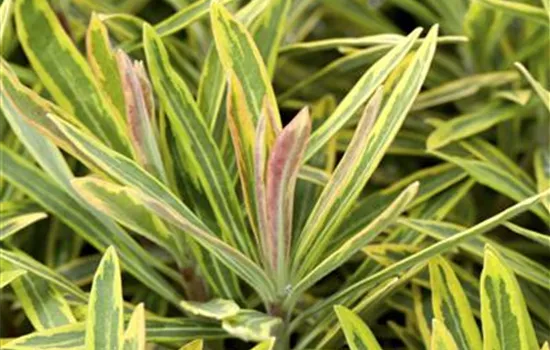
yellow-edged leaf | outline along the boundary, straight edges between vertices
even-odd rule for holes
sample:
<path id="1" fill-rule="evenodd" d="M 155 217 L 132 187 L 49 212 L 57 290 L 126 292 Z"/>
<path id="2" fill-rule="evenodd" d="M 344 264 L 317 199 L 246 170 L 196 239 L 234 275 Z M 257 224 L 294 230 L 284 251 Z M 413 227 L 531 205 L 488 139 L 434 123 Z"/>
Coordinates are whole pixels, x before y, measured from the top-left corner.
<path id="1" fill-rule="evenodd" d="M 341 326 L 346 337 L 347 343 L 351 350 L 369 349 L 370 350 L 382 350 L 373 333 L 369 328 L 358 316 L 348 309 L 342 306 L 336 305 L 334 309 L 338 317 Z"/>
<path id="2" fill-rule="evenodd" d="M 124 343 L 123 350 L 145 350 L 146 343 L 146 339 L 145 316 L 144 306 L 141 302 L 134 310 L 131 317 L 128 325 L 124 334 Z"/>
<path id="3" fill-rule="evenodd" d="M 436 350 L 457 350 L 461 349 L 457 345 L 450 331 L 446 328 L 444 323 L 435 318 L 434 317 L 432 324 L 432 334 L 430 346 L 430 349 Z"/>
<path id="4" fill-rule="evenodd" d="M 450 333 L 456 342 L 457 348 L 472 349 L 482 349 L 482 342 L 480 333 L 476 323 L 469 303 L 462 287 L 450 264 L 445 261 L 441 256 L 432 260 L 429 265 L 430 273 L 430 281 L 432 293 L 432 301 L 434 316 L 443 323 L 444 327 L 448 329 Z"/>
<path id="5" fill-rule="evenodd" d="M 86 326 L 86 332 L 85 341 L 86 349 L 95 350 L 101 349 L 124 350 L 124 336 L 123 307 L 121 274 L 118 258 L 115 249 L 110 246 L 106 251 L 95 274 L 89 299 Z"/>
<path id="6" fill-rule="evenodd" d="M 485 248 L 484 265 L 481 280 L 481 309 L 484 345 L 484 350 L 503 349 L 528 350 L 538 348 L 538 344 L 534 329 L 519 285 L 515 276 L 496 251 L 488 244 Z"/>

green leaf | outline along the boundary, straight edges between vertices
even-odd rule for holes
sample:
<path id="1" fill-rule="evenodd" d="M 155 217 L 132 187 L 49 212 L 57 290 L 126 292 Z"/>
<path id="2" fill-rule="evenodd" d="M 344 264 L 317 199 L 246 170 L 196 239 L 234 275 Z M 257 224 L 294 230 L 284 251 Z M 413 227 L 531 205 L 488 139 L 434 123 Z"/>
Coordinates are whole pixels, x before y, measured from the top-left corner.
<path id="1" fill-rule="evenodd" d="M 188 27 L 202 18 L 210 12 L 211 0 L 199 0 L 181 8 L 177 12 L 157 23 L 153 27 L 161 38 L 174 34 Z M 123 14 L 106 15 L 106 19 L 118 21 L 110 24 L 120 27 L 128 26 L 133 33 L 125 37 L 129 41 L 122 44 L 121 47 L 128 51 L 133 51 L 142 47 L 142 43 L 131 39 L 136 39 L 139 35 L 144 22 L 141 18 L 131 16 L 126 16 Z M 236 0 L 221 0 L 221 3 L 230 3 Z"/>
<path id="2" fill-rule="evenodd" d="M 106 251 L 95 274 L 90 295 L 86 324 L 86 330 L 85 343 L 87 349 L 105 349 L 122 350 L 124 346 L 124 335 L 122 285 L 118 258 L 114 247 L 109 247 Z"/>
<path id="3" fill-rule="evenodd" d="M 3 269 L 5 270 L 0 272 L 0 289 L 4 288 L 6 286 L 21 276 L 27 273 L 27 271 L 22 269 L 13 269 L 9 270 Z"/>
<path id="4" fill-rule="evenodd" d="M 348 309 L 342 306 L 336 305 L 334 309 L 337 315 L 346 338 L 347 344 L 351 350 L 367 349 L 372 350 L 382 350 L 373 333 L 368 327 L 358 316 Z"/>
<path id="5" fill-rule="evenodd" d="M 146 325 L 147 341 L 152 342 L 171 345 L 173 347 L 178 346 L 183 342 L 193 340 L 197 338 L 210 339 L 222 339 L 229 336 L 218 324 L 199 320 L 168 318 L 155 318 L 146 320 Z M 10 350 L 16 350 L 57 349 L 80 349 L 85 347 L 85 332 L 86 326 L 83 322 L 69 325 L 53 328 L 44 331 L 31 333 L 2 345 L 3 349 Z"/>
<path id="6" fill-rule="evenodd" d="M 540 193 L 550 188 L 550 150 L 540 147 L 535 151 L 534 158 L 535 177 L 537 182 L 537 188 Z M 548 212 L 550 213 L 550 199 L 542 202 Z"/>
<path id="7" fill-rule="evenodd" d="M 246 341 L 263 341 L 268 340 L 275 335 L 282 322 L 280 318 L 273 317 L 254 310 L 240 310 L 236 315 L 230 316 L 223 319 L 222 324 L 222 328 L 232 335 Z"/>
<path id="8" fill-rule="evenodd" d="M 21 269 L 48 282 L 54 286 L 60 291 L 68 294 L 80 303 L 87 303 L 87 296 L 79 287 L 61 275 L 22 252 L 18 251 L 14 252 L 0 248 L 0 260 L 7 262 L 17 269 Z"/>
<path id="9" fill-rule="evenodd" d="M 413 110 L 420 110 L 459 100 L 476 94 L 481 88 L 490 87 L 495 87 L 506 84 L 518 80 L 518 74 L 513 71 L 500 71 L 473 75 L 462 78 L 446 83 L 424 92 L 420 93 L 412 109 Z"/>
<path id="10" fill-rule="evenodd" d="M 171 252 L 176 258 L 181 253 L 178 249 L 179 242 L 160 219 L 153 215 L 135 198 L 129 193 L 119 186 L 106 181 L 91 177 L 85 177 L 73 180 L 72 182 L 76 190 L 95 208 L 116 220 L 133 231 L 139 234 Z"/>
<path id="11" fill-rule="evenodd" d="M 550 91 L 546 90 L 529 72 L 521 62 L 516 62 L 515 65 L 516 67 L 522 74 L 529 83 L 533 89 L 537 94 L 547 109 L 550 111 Z"/>
<path id="12" fill-rule="evenodd" d="M 125 154 L 129 154 L 128 141 L 124 134 L 124 126 L 115 116 L 112 109 L 100 91 L 100 87 L 95 81 L 91 70 L 58 21 L 55 14 L 46 2 L 38 0 L 17 0 L 15 8 L 15 15 L 19 39 L 30 62 L 43 83 L 60 105 L 108 145 Z M 32 35 L 38 31 L 40 35 Z"/>
<path id="13" fill-rule="evenodd" d="M 463 169 L 478 182 L 517 201 L 520 201 L 537 193 L 538 192 L 522 179 L 510 173 L 507 169 L 503 169 L 500 165 L 492 164 L 487 161 L 472 160 L 451 156 L 438 152 L 433 152 L 438 156 L 461 167 Z M 545 209 L 542 203 L 533 206 L 532 211 L 544 221 L 548 220 L 549 214 Z"/>
<path id="14" fill-rule="evenodd" d="M 550 236 L 527 229 L 517 225 L 510 222 L 507 222 L 503 224 L 510 230 L 529 239 L 549 248 L 550 248 Z"/>
<path id="15" fill-rule="evenodd" d="M 257 240 L 265 247 L 262 236 L 267 235 L 265 205 L 259 197 L 258 186 L 262 189 L 265 170 L 265 151 L 266 145 L 265 134 L 266 124 L 270 122 L 267 118 L 270 112 L 268 104 L 264 104 L 263 112 L 256 129 L 253 121 L 253 117 L 247 107 L 243 88 L 235 75 L 231 74 L 229 78 L 229 83 L 226 102 L 227 110 L 227 122 L 233 144 L 245 205 L 251 225 Z"/>
<path id="16" fill-rule="evenodd" d="M 507 13 L 511 15 L 520 17 L 528 21 L 542 25 L 546 26 L 550 26 L 548 19 L 548 15 L 544 9 L 534 6 L 526 4 L 513 1 L 495 0 L 477 0 L 481 3 L 493 9 L 502 11 Z"/>
<path id="17" fill-rule="evenodd" d="M 94 254 L 70 260 L 71 261 L 57 267 L 55 271 L 72 282 L 77 286 L 81 286 L 91 284 L 93 277 L 102 256 L 98 254 Z"/>
<path id="18" fill-rule="evenodd" d="M 435 318 L 434 317 L 432 324 L 432 330 L 433 328 L 430 346 L 431 349 L 452 350 L 456 350 L 461 349 L 457 345 L 450 331 L 446 328 L 444 323 Z"/>
<path id="19" fill-rule="evenodd" d="M 203 350 L 203 342 L 200 338 L 199 340 L 195 340 L 181 347 L 179 350 Z"/>
<path id="20" fill-rule="evenodd" d="M 253 348 L 250 350 L 271 350 L 274 348 L 276 339 L 275 338 L 271 338 L 269 339 L 264 341 L 260 343 L 259 343 Z"/>
<path id="21" fill-rule="evenodd" d="M 274 73 L 279 49 L 286 27 L 286 23 L 292 0 L 268 0 L 269 3 L 252 27 L 251 32 L 259 52 L 265 63 L 268 74 L 272 79 Z"/>
<path id="22" fill-rule="evenodd" d="M 201 184 L 216 216 L 218 224 L 222 232 L 222 237 L 253 259 L 257 256 L 256 249 L 246 228 L 243 217 L 239 209 L 239 203 L 227 170 L 224 165 L 220 151 L 206 125 L 200 111 L 189 90 L 181 78 L 174 73 L 170 65 L 167 53 L 160 39 L 154 32 L 151 27 L 145 27 L 144 35 L 145 49 L 148 65 L 155 89 L 161 100 L 162 104 L 166 110 L 180 150 L 185 154 Z"/>
<path id="23" fill-rule="evenodd" d="M 404 271 L 413 267 L 425 264 L 427 260 L 452 248 L 473 237 L 484 233 L 504 222 L 526 211 L 544 197 L 550 195 L 550 190 L 522 201 L 510 207 L 496 215 L 485 220 L 472 227 L 430 246 L 414 254 L 409 256 L 390 266 L 365 278 L 360 280 L 312 306 L 301 314 L 299 318 L 303 319 L 332 304 L 337 303 L 356 291 L 365 290 L 387 279 L 398 275 Z"/>
<path id="24" fill-rule="evenodd" d="M 520 105 L 512 105 L 508 103 L 504 104 L 500 103 L 490 103 L 485 107 L 471 113 L 453 118 L 438 125 L 436 129 L 429 135 L 426 145 L 429 150 L 434 150 L 449 144 L 454 141 L 460 140 L 470 136 L 475 135 L 509 119 L 514 118 L 518 118 L 527 113 L 528 109 Z"/>
<path id="25" fill-rule="evenodd" d="M 76 321 L 67 301 L 59 291 L 51 284 L 47 281 L 39 278 L 28 273 L 13 281 L 11 285 L 27 317 L 35 329 L 39 331 L 64 325 L 77 322 Z"/>
<path id="26" fill-rule="evenodd" d="M 525 350 L 538 348 L 538 343 L 521 290 L 514 274 L 504 262 L 494 248 L 487 244 L 485 251 L 484 266 L 481 278 L 481 296 L 484 349 L 512 349 Z"/>
<path id="27" fill-rule="evenodd" d="M 481 336 L 474 318 L 470 304 L 469 304 L 465 293 L 457 277 L 453 271 L 451 265 L 442 258 L 439 257 L 432 260 L 429 264 L 433 311 L 436 318 L 441 321 L 444 326 L 452 336 L 456 343 L 457 348 L 472 349 L 482 349 L 482 344 Z"/>
<path id="28" fill-rule="evenodd" d="M 163 263 L 154 259 L 112 220 L 93 210 L 64 190 L 47 176 L 27 161 L 0 145 L 0 154 L 4 166 L 1 176 L 5 178 L 28 195 L 48 211 L 54 214 L 96 248 L 102 250 L 111 245 L 116 246 L 119 252 L 127 270 L 146 285 L 163 295 L 167 299 L 177 304 L 182 297 L 155 271 L 151 265 L 162 268 Z M 151 261 L 150 265 L 145 262 Z"/>
<path id="29" fill-rule="evenodd" d="M 87 60 L 97 82 L 106 99 L 112 104 L 116 111 L 116 117 L 123 121 L 126 113 L 120 75 L 118 70 L 116 58 L 112 50 L 107 29 L 96 13 L 92 13 L 86 36 L 86 46 Z"/>
<path id="30" fill-rule="evenodd" d="M 299 278 L 308 273 L 322 255 L 339 221 L 345 215 L 346 211 L 368 179 L 368 163 L 364 164 L 369 156 L 367 143 L 372 142 L 370 134 L 375 124 L 382 98 L 382 90 L 380 87 L 366 106 L 348 149 L 341 160 L 328 183 L 323 190 L 310 214 L 298 239 L 297 247 L 294 253 L 293 268 L 293 278 Z M 300 276 L 294 276 L 298 271 L 300 272 Z"/>
<path id="31" fill-rule="evenodd" d="M 13 8 L 13 0 L 7 0 L 2 2 L 0 6 L 0 39 L 1 39 L 3 43 L 5 39 L 4 37 L 9 29 L 7 27 L 11 25 L 10 20 L 12 14 Z"/>
<path id="32" fill-rule="evenodd" d="M 34 332 L 15 339 L 3 345 L 3 348 L 7 350 L 13 350 L 60 349 L 69 349 L 82 348 L 84 345 L 84 327 L 83 323 L 76 323 L 48 329 L 38 332 Z"/>
<path id="33" fill-rule="evenodd" d="M 279 55 L 293 55 L 306 54 L 326 50 L 337 49 L 343 47 L 361 47 L 381 45 L 395 45 L 400 43 L 405 37 L 398 34 L 377 34 L 358 37 L 348 37 L 324 39 L 305 42 L 299 42 L 283 46 L 279 51 Z M 467 41 L 467 37 L 463 36 L 440 36 L 437 43 L 463 42 Z"/>
<path id="34" fill-rule="evenodd" d="M 216 237 L 205 224 L 200 221 L 192 212 L 163 185 L 129 159 L 113 151 L 67 123 L 51 115 L 50 120 L 54 123 L 56 128 L 69 139 L 75 149 L 78 149 L 99 168 L 105 171 L 119 181 L 128 185 L 126 191 L 130 191 L 133 196 L 138 199 L 151 211 L 162 218 L 172 223 L 180 228 L 213 254 L 237 274 L 244 279 L 253 287 L 268 301 L 272 296 L 272 285 L 265 273 L 257 265 L 244 255 Z"/>
<path id="35" fill-rule="evenodd" d="M 141 302 L 135 309 L 131 316 L 130 321 L 124 333 L 124 345 L 123 350 L 146 350 L 146 340 L 145 315 L 144 306 Z"/>
<path id="36" fill-rule="evenodd" d="M 238 305 L 232 300 L 218 299 L 214 299 L 203 303 L 199 302 L 187 301 L 181 301 L 180 304 L 181 307 L 188 312 L 194 315 L 201 316 L 218 320 L 222 320 L 228 317 L 234 316 L 238 313 L 240 309 Z"/>
<path id="37" fill-rule="evenodd" d="M 275 95 L 272 88 L 268 72 L 263 62 L 261 54 L 244 25 L 239 22 L 219 3 L 213 3 L 211 7 L 211 16 L 212 28 L 218 54 L 227 76 L 231 74 L 236 76 L 242 86 L 245 95 L 246 105 L 253 118 L 254 125 L 256 125 L 262 109 L 265 97 L 268 104 L 272 108 L 274 116 L 273 120 L 276 124 L 272 126 L 276 130 L 281 129 L 281 122 Z"/>
<path id="38" fill-rule="evenodd" d="M 415 196 L 418 190 L 418 183 L 415 182 L 404 190 L 398 197 L 364 228 L 356 234 L 345 241 L 337 249 L 321 262 L 308 274 L 293 287 L 293 293 L 299 295 L 315 283 L 344 263 L 356 253 L 364 247 L 380 233 L 397 220 L 398 216 L 401 215 Z"/>
<path id="39" fill-rule="evenodd" d="M 8 64 L 4 61 L 0 59 L 0 75 L 2 87 L 0 92 L 1 100 L 0 107 L 12 130 L 25 146 L 27 150 L 41 166 L 54 180 L 63 185 L 68 185 L 72 175 L 71 171 L 68 166 L 61 153 L 52 142 L 45 137 L 37 130 L 28 123 L 34 121 L 48 113 L 55 112 L 59 109 L 49 102 L 41 98 L 38 94 L 22 85 L 18 80 Z"/>
<path id="40" fill-rule="evenodd" d="M 297 249 L 295 263 L 300 265 L 302 270 L 306 272 L 315 264 L 319 254 L 322 254 L 335 230 L 350 209 L 361 190 L 380 162 L 385 152 L 401 126 L 423 83 L 435 52 L 435 46 L 438 30 L 437 24 L 430 31 L 427 36 L 426 41 L 422 44 L 381 110 L 367 137 L 365 131 L 359 126 L 355 133 L 358 140 L 352 143 L 334 173 L 329 183 L 325 187 L 305 226 L 307 230 L 302 233 L 302 239 Z M 331 117 L 311 136 L 308 150 L 310 150 L 316 133 L 328 123 Z M 377 115 L 377 108 L 373 108 L 373 115 Z M 340 109 L 342 102 L 333 115 Z"/>
<path id="41" fill-rule="evenodd" d="M 549 289 L 550 287 L 547 282 L 550 278 L 550 270 L 544 266 L 534 261 L 515 251 L 484 237 L 474 237 L 458 246 L 481 259 L 483 256 L 483 245 L 490 244 L 498 249 L 506 263 L 519 275 L 539 285 L 544 288 Z M 444 240 L 452 238 L 464 231 L 465 227 L 445 222 L 413 219 L 403 219 L 399 222 L 417 231 L 439 240 Z"/>
<path id="42" fill-rule="evenodd" d="M 0 224 L 0 241 L 2 241 L 19 231 L 32 224 L 47 217 L 47 214 L 42 212 L 36 212 L 34 213 L 28 213 L 17 215 L 12 215 L 8 216 L 2 213 L 2 220 Z"/>
<path id="43" fill-rule="evenodd" d="M 390 74 L 394 69 L 403 59 L 409 51 L 420 34 L 421 30 L 417 28 L 399 44 L 392 49 L 367 70 L 347 94 L 334 111 L 318 129 L 312 134 L 305 157 L 305 161 L 309 160 L 320 149 L 351 119 L 354 114 L 363 104 L 367 100 L 372 96 L 378 87 Z M 421 70 L 417 70 L 419 77 L 423 76 Z"/>

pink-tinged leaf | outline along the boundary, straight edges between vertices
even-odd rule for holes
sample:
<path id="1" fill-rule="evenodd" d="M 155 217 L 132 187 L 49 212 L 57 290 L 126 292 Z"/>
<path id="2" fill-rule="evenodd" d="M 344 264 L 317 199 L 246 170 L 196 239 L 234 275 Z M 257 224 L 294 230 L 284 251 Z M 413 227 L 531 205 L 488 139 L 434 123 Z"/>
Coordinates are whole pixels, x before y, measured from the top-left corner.
<path id="1" fill-rule="evenodd" d="M 264 256 L 268 256 L 268 252 L 266 248 L 265 236 L 268 229 L 267 208 L 265 188 L 265 175 L 266 151 L 267 149 L 265 141 L 265 136 L 266 122 L 265 115 L 261 115 L 259 119 L 256 131 L 254 150 L 254 161 L 255 197 L 257 205 L 258 227 L 260 234 L 260 243 L 263 249 Z"/>
<path id="2" fill-rule="evenodd" d="M 165 182 L 166 178 L 155 136 L 153 125 L 151 122 L 153 110 L 152 93 L 151 87 L 141 62 L 136 62 L 133 64 L 127 54 L 119 50 L 116 56 L 123 90 L 128 131 L 137 162 L 145 169 Z"/>
<path id="3" fill-rule="evenodd" d="M 277 273 L 277 280 L 281 283 L 286 283 L 286 271 L 288 267 L 288 257 L 290 248 L 292 225 L 292 217 L 295 186 L 298 173 L 311 130 L 311 122 L 308 110 L 304 108 L 298 114 L 282 131 L 277 137 L 271 151 L 267 167 L 267 210 L 268 228 L 265 239 L 268 256 L 272 269 Z M 279 287 L 285 287 L 280 283 Z"/>

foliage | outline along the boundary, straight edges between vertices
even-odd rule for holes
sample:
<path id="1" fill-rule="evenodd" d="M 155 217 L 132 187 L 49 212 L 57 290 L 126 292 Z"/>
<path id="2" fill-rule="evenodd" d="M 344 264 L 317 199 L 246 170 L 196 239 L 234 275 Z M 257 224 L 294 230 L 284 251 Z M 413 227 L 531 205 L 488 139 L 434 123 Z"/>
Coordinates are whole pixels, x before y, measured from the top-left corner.
<path id="1" fill-rule="evenodd" d="M 0 282 L 1 294 L 0 345 L 6 349 L 258 349 L 469 349 L 547 349 L 550 336 L 550 238 L 550 112 L 550 3 L 546 0 L 387 0 L 383 1 L 333 0 L 100 0 L 4 0 L 0 6 L 1 67 Z"/>

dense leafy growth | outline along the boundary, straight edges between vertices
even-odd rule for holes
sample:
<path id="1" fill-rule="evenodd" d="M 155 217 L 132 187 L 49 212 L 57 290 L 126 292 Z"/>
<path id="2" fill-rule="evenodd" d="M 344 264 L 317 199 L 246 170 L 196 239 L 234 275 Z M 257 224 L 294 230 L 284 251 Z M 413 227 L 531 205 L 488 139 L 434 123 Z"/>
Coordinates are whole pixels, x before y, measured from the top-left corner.
<path id="1" fill-rule="evenodd" d="M 546 0 L 100 0 L 4 0 L 0 6 L 1 78 L 0 275 L 0 346 L 4 349 L 189 349 L 499 349 L 528 350 L 547 348 L 550 337 L 550 93 L 550 2 Z"/>

